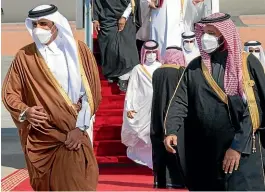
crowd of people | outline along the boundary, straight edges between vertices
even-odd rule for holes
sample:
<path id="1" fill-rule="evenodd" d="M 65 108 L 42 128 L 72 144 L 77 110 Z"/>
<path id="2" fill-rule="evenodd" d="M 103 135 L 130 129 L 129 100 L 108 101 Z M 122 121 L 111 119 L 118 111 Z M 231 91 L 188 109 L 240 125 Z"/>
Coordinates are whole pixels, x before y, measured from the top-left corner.
<path id="1" fill-rule="evenodd" d="M 154 171 L 154 188 L 186 188 L 190 190 L 213 191 L 236 190 L 265 190 L 265 56 L 260 42 L 256 41 L 245 42 L 243 50 L 237 29 L 228 13 L 219 13 L 219 0 L 93 0 L 93 25 L 98 37 L 103 73 L 110 83 L 118 83 L 119 88 L 126 93 L 121 134 L 122 143 L 127 146 L 127 156 L 137 163 L 147 166 Z M 101 90 L 99 74 L 93 53 L 83 42 L 75 40 L 70 26 L 66 18 L 58 12 L 56 5 L 40 5 L 29 11 L 25 24 L 34 42 L 20 49 L 14 59 L 4 81 L 2 89 L 2 99 L 18 129 L 29 173 L 31 186 L 38 191 L 95 191 L 98 180 L 98 167 L 92 147 L 94 117 L 101 100 Z"/>

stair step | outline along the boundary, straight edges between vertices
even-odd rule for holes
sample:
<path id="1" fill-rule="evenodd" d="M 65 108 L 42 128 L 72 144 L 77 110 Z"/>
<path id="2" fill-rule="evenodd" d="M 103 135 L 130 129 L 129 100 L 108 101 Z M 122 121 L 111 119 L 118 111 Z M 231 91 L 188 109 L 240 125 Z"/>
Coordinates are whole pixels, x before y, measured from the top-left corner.
<path id="1" fill-rule="evenodd" d="M 111 140 L 121 140 L 121 126 L 123 125 L 119 124 L 115 125 L 111 124 L 112 125 L 108 125 L 94 126 L 93 131 L 94 141 Z"/>
<path id="2" fill-rule="evenodd" d="M 93 144 L 94 151 L 96 156 L 124 156 L 126 153 L 126 146 L 122 144 L 120 140 L 105 140 L 103 141 L 94 141 L 94 146 Z"/>
<path id="3" fill-rule="evenodd" d="M 116 98 L 114 97 L 111 98 L 107 97 L 103 97 L 102 101 L 101 102 L 98 110 L 105 109 L 123 109 L 124 107 L 124 98 L 123 96 L 121 97 Z M 117 96 L 119 96 L 118 94 Z"/>
<path id="4" fill-rule="evenodd" d="M 109 117 L 107 116 L 121 116 L 122 118 L 123 114 L 123 109 L 100 109 L 102 110 L 98 110 L 96 114 L 97 118 L 99 116 Z"/>
<path id="5" fill-rule="evenodd" d="M 103 163 L 101 164 L 112 163 L 127 163 L 131 164 L 135 163 L 126 156 L 98 156 L 96 157 L 98 164 Z"/>
<path id="6" fill-rule="evenodd" d="M 117 124 L 117 125 L 121 125 L 123 122 L 123 117 L 119 115 L 113 116 L 115 115 L 107 116 L 97 115 L 99 116 L 96 116 L 95 120 L 96 120 L 94 124 L 94 127 L 101 127 L 105 125 L 106 126 L 111 126 Z"/>
<path id="7" fill-rule="evenodd" d="M 107 87 L 102 88 L 101 92 L 102 96 L 105 96 L 118 95 L 122 92 L 120 91 L 118 86 L 117 83 L 112 83 Z"/>

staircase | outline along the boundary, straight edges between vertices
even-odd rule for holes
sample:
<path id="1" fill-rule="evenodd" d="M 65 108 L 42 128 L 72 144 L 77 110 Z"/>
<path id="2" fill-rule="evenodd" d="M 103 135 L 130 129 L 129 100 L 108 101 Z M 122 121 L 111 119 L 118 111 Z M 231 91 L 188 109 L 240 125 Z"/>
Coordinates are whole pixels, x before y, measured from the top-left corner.
<path id="1" fill-rule="evenodd" d="M 102 100 L 99 108 L 96 114 L 93 133 L 93 137 L 94 141 L 93 146 L 96 157 L 99 164 L 110 163 L 130 163 L 133 162 L 129 160 L 126 155 L 126 147 L 121 142 L 121 133 L 122 119 L 124 103 L 125 94 L 123 94 L 115 83 L 110 84 L 104 77 L 102 73 L 101 67 L 99 65 L 99 70 L 101 82 L 102 96 Z M 94 54 L 98 64 L 100 63 L 100 56 L 99 49 L 96 37 L 94 35 Z"/>

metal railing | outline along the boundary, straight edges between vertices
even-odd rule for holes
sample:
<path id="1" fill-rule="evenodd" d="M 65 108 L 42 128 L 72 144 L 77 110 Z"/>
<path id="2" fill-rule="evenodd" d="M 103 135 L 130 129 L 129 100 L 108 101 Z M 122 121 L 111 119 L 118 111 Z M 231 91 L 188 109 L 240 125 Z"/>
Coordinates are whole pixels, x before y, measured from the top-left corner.
<path id="1" fill-rule="evenodd" d="M 85 41 L 87 45 L 88 45 L 92 52 L 93 50 L 93 32 L 92 15 L 92 0 L 85 0 L 85 17 L 84 21 L 85 25 Z"/>

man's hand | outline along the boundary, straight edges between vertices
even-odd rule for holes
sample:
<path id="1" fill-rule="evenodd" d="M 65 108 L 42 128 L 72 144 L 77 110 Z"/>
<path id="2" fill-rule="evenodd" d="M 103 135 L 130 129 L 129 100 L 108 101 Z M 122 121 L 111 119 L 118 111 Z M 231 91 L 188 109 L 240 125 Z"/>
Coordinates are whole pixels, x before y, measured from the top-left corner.
<path id="1" fill-rule="evenodd" d="M 78 128 L 77 128 L 73 130 L 69 132 L 68 132 L 66 141 L 65 142 L 66 148 L 70 150 L 76 150 L 80 149 L 82 142 L 81 144 L 81 139 L 83 135 L 83 132 Z"/>
<path id="2" fill-rule="evenodd" d="M 100 30 L 100 25 L 99 21 L 95 21 L 97 20 L 93 21 L 93 26 L 94 30 L 96 33 L 97 35 Z"/>
<path id="3" fill-rule="evenodd" d="M 119 32 L 123 31 L 126 23 L 126 19 L 127 18 L 121 17 L 118 22 L 118 28 Z"/>
<path id="4" fill-rule="evenodd" d="M 82 103 L 80 102 L 76 103 L 78 104 L 73 104 L 74 107 L 77 112 L 79 113 L 82 107 Z"/>
<path id="5" fill-rule="evenodd" d="M 157 9 L 156 4 L 155 6 L 155 1 L 152 0 L 149 4 L 149 8 L 153 9 Z"/>
<path id="6" fill-rule="evenodd" d="M 127 117 L 131 119 L 133 119 L 135 114 L 138 113 L 136 111 L 132 110 L 133 111 L 128 111 L 127 113 Z"/>
<path id="7" fill-rule="evenodd" d="M 204 2 L 204 0 L 192 0 L 192 3 L 195 5 L 201 2 Z"/>
<path id="8" fill-rule="evenodd" d="M 170 135 L 166 137 L 164 141 L 164 144 L 167 151 L 171 153 L 176 153 L 176 151 L 172 146 L 172 145 L 175 146 L 177 145 L 177 136 L 175 135 Z"/>
<path id="9" fill-rule="evenodd" d="M 33 106 L 35 107 L 28 108 L 26 112 L 25 111 L 26 119 L 30 124 L 31 124 L 35 126 L 37 126 L 39 124 L 45 123 L 46 120 L 48 120 L 48 116 L 44 111 L 43 107 L 41 106 Z"/>
<path id="10" fill-rule="evenodd" d="M 241 154 L 237 151 L 230 148 L 226 151 L 226 152 L 223 162 L 223 169 L 226 174 L 229 172 L 230 174 L 234 171 L 232 170 L 237 170 L 239 166 L 239 162 L 241 157 Z"/>

